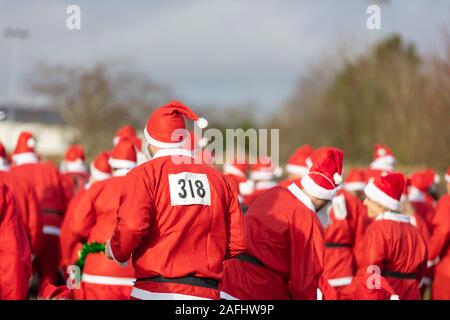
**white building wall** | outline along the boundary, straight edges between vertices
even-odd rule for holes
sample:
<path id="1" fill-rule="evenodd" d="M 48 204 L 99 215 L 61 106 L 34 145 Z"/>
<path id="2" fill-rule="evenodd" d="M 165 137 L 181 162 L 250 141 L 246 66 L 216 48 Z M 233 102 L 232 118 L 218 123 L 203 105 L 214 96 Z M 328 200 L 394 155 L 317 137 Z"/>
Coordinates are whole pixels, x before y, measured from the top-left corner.
<path id="1" fill-rule="evenodd" d="M 73 137 L 74 137 L 75 131 L 69 127 L 60 125 L 53 125 L 38 123 L 26 123 L 6 121 L 0 121 L 0 140 L 8 151 L 11 152 L 14 148 L 18 137 L 21 131 L 29 131 L 33 133 L 37 140 L 37 149 L 38 153 L 49 156 L 56 155 L 62 155 L 65 151 Z"/>

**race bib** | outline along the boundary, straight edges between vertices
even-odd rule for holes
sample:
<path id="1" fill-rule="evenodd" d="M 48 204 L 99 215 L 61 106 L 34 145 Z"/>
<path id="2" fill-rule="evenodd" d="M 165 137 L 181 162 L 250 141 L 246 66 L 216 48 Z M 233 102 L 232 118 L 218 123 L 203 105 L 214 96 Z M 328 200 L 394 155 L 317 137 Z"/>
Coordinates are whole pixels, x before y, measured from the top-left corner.
<path id="1" fill-rule="evenodd" d="M 211 193 L 207 175 L 203 174 L 185 172 L 177 174 L 169 174 L 169 183 L 171 203 L 172 206 L 189 205 L 197 204 L 210 206 L 211 202 Z"/>

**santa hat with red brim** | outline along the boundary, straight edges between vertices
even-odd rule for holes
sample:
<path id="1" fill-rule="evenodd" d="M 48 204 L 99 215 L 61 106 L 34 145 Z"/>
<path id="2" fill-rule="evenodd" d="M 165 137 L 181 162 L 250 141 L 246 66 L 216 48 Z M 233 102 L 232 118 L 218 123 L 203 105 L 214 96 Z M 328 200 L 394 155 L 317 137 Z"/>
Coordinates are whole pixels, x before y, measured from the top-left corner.
<path id="1" fill-rule="evenodd" d="M 190 108 L 178 101 L 174 100 L 166 105 L 158 108 L 151 114 L 144 130 L 144 136 L 149 144 L 161 148 L 174 148 L 181 147 L 185 144 L 186 136 L 185 131 L 186 127 L 184 117 L 195 122 L 199 128 L 206 128 L 208 124 L 207 120 L 204 118 L 198 117 Z"/>
<path id="2" fill-rule="evenodd" d="M 372 200 L 385 207 L 396 212 L 400 211 L 400 207 L 401 203 L 400 200 L 404 190 L 405 182 L 405 178 L 403 174 L 399 173 L 387 173 L 377 177 L 373 180 L 369 182 L 364 191 L 367 197 Z"/>
<path id="3" fill-rule="evenodd" d="M 340 188 L 340 184 L 342 183 L 342 171 L 344 154 L 342 150 L 335 148 L 323 148 L 321 154 L 317 156 L 307 174 L 301 180 L 301 184 L 305 191 L 316 198 L 326 200 L 331 200 L 335 197 L 337 192 Z"/>

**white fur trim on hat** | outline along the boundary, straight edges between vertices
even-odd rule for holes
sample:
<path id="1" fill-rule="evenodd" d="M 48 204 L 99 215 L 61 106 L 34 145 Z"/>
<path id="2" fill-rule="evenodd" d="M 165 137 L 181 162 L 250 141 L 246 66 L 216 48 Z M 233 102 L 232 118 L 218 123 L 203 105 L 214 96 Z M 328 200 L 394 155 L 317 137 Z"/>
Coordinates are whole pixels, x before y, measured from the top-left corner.
<path id="1" fill-rule="evenodd" d="M 208 122 L 206 118 L 201 117 L 196 121 L 195 122 L 199 128 L 203 129 L 207 127 L 208 126 Z"/>
<path id="2" fill-rule="evenodd" d="M 151 137 L 146 128 L 144 130 L 144 135 L 146 139 L 149 144 L 160 148 L 176 148 L 180 147 L 184 145 L 186 141 L 184 140 L 183 140 L 179 142 L 169 142 L 171 143 L 166 142 L 162 142 Z"/>
<path id="3" fill-rule="evenodd" d="M 40 161 L 39 160 L 36 154 L 32 152 L 29 152 L 25 153 L 20 153 L 12 155 L 12 159 L 15 164 L 18 165 L 29 163 L 37 163 Z"/>
<path id="4" fill-rule="evenodd" d="M 366 186 L 366 183 L 362 182 L 349 182 L 345 183 L 344 181 L 344 189 L 348 191 L 363 191 Z"/>
<path id="5" fill-rule="evenodd" d="M 315 182 L 308 174 L 301 179 L 301 184 L 304 189 L 311 195 L 317 198 L 325 200 L 332 200 L 336 195 L 337 189 L 326 189 L 315 183 Z"/>
<path id="6" fill-rule="evenodd" d="M 275 173 L 271 171 L 251 171 L 249 175 L 251 180 L 273 180 L 275 177 Z"/>
<path id="7" fill-rule="evenodd" d="M 224 174 L 233 175 L 241 177 L 246 177 L 246 174 L 233 165 L 228 163 L 227 163 L 223 165 L 223 172 Z"/>
<path id="8" fill-rule="evenodd" d="M 128 160 L 118 159 L 110 158 L 108 161 L 108 162 L 112 168 L 117 169 L 119 169 L 132 168 L 136 166 L 136 162 Z"/>
<path id="9" fill-rule="evenodd" d="M 302 177 L 308 173 L 308 167 L 304 166 L 289 164 L 287 164 L 286 167 L 286 172 L 290 174 L 298 175 Z"/>
<path id="10" fill-rule="evenodd" d="M 399 211 L 400 209 L 400 201 L 397 200 L 391 197 L 378 188 L 373 182 L 369 182 L 364 191 L 367 197 L 376 202 L 391 210 L 395 211 Z"/>
<path id="11" fill-rule="evenodd" d="M 245 182 L 239 183 L 239 191 L 240 195 L 246 196 L 252 194 L 254 191 L 255 185 L 254 187 L 254 183 L 252 180 L 248 180 Z"/>
<path id="12" fill-rule="evenodd" d="M 65 172 L 74 172 L 87 173 L 87 171 L 88 171 L 85 163 L 81 160 L 78 160 L 74 161 L 64 161 L 63 167 Z"/>
<path id="13" fill-rule="evenodd" d="M 91 163 L 90 169 L 91 177 L 95 179 L 96 180 L 103 180 L 107 179 L 111 177 L 111 175 L 112 174 L 101 171 L 98 169 L 92 164 Z"/>
<path id="14" fill-rule="evenodd" d="M 450 175 L 446 174 L 445 177 L 446 182 L 449 183 L 450 183 Z"/>
<path id="15" fill-rule="evenodd" d="M 376 169 L 389 171 L 393 171 L 396 164 L 396 160 L 393 156 L 389 155 L 387 156 L 379 157 L 370 164 L 370 166 L 372 169 Z"/>

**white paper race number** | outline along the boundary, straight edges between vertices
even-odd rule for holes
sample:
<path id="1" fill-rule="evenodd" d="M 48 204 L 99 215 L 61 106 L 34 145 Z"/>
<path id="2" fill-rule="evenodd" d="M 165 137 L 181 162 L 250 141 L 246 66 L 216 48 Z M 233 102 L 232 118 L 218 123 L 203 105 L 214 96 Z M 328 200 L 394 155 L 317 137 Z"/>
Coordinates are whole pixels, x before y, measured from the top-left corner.
<path id="1" fill-rule="evenodd" d="M 200 204 L 201 205 L 211 205 L 211 193 L 208 179 L 206 174 L 202 174 L 186 172 L 183 172 L 178 174 L 169 174 L 169 183 L 171 202 L 171 206 Z"/>

